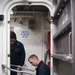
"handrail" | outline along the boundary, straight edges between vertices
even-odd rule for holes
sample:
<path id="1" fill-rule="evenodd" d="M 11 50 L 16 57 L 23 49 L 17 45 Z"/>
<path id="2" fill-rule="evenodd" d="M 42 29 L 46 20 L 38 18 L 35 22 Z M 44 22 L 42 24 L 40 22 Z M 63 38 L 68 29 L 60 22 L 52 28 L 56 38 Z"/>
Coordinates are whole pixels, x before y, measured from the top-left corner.
<path id="1" fill-rule="evenodd" d="M 17 65 L 15 65 L 11 64 L 10 66 L 18 67 L 18 66 L 22 68 L 23 69 L 28 70 L 34 72 L 34 70 L 28 69 L 24 67 Z"/>
<path id="2" fill-rule="evenodd" d="M 71 36 L 72 32 L 70 32 L 69 35 L 69 55 L 71 55 Z"/>
<path id="3" fill-rule="evenodd" d="M 26 71 L 20 71 L 13 69 L 10 68 L 3 64 L 2 63 L 2 68 L 6 68 L 11 71 L 13 71 L 19 73 L 25 73 L 30 75 L 34 75 L 33 74 L 25 72 Z"/>

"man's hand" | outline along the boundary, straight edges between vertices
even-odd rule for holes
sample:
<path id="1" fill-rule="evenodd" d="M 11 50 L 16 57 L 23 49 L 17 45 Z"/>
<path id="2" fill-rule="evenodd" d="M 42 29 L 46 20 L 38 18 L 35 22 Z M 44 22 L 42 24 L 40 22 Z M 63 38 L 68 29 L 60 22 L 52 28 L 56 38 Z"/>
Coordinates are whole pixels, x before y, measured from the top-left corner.
<path id="1" fill-rule="evenodd" d="M 21 71 L 22 69 L 20 65 L 19 67 L 18 65 L 17 70 Z"/>

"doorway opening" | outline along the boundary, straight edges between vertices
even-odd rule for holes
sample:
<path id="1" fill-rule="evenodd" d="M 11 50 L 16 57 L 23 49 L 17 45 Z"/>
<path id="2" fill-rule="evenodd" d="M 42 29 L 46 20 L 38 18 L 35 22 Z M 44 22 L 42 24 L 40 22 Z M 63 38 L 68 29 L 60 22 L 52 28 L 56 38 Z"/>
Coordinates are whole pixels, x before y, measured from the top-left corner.
<path id="1" fill-rule="evenodd" d="M 26 54 L 25 62 L 24 66 L 25 66 L 30 69 L 33 69 L 34 71 L 34 67 L 29 64 L 28 61 L 28 57 L 32 54 L 36 54 L 40 60 L 43 60 L 47 65 L 50 61 L 50 13 L 47 7 L 46 7 L 42 5 L 37 6 L 39 5 L 18 5 L 14 7 L 13 7 L 10 14 L 10 31 L 14 31 L 16 33 L 17 39 L 18 40 L 22 42 L 24 46 Z M 49 65 L 50 67 L 50 64 Z"/>

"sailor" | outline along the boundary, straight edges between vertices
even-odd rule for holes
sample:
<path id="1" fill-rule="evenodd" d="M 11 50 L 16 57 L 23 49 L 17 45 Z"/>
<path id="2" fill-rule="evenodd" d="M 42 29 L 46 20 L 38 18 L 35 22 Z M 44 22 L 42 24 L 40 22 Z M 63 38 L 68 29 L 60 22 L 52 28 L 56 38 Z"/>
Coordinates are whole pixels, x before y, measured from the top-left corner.
<path id="1" fill-rule="evenodd" d="M 19 70 L 19 71 L 23 69 L 19 66 L 23 66 L 24 65 L 25 57 L 25 50 L 23 44 L 17 40 L 17 38 L 15 32 L 11 31 L 10 34 L 10 60 L 11 68 L 14 69 Z M 11 71 L 11 75 L 17 75 L 17 72 L 15 72 Z M 18 65 L 18 67 L 14 67 L 11 65 Z"/>
<path id="2" fill-rule="evenodd" d="M 33 66 L 37 67 L 36 70 L 36 75 L 50 75 L 50 67 L 49 69 L 48 65 L 45 64 L 41 59 L 41 62 L 35 54 L 32 54 L 28 59 L 28 60 Z"/>

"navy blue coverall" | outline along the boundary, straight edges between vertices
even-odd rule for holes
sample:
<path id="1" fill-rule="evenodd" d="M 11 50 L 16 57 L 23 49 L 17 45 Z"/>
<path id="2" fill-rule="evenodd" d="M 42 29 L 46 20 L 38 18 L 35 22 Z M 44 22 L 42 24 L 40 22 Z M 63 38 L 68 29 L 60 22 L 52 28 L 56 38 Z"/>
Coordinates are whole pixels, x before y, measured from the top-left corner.
<path id="1" fill-rule="evenodd" d="M 36 69 L 36 75 L 50 75 L 50 68 L 42 61 L 40 61 L 40 62 Z"/>
<path id="2" fill-rule="evenodd" d="M 25 51 L 24 47 L 22 43 L 18 41 L 16 41 L 15 45 L 12 47 L 10 47 L 10 64 L 15 65 L 23 66 L 25 59 Z M 12 71 L 11 70 L 11 75 L 17 75 L 17 73 Z M 16 69 L 18 67 L 13 67 L 11 66 L 12 69 Z"/>

